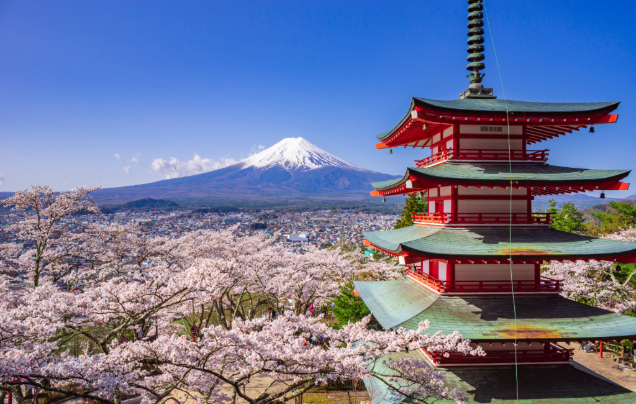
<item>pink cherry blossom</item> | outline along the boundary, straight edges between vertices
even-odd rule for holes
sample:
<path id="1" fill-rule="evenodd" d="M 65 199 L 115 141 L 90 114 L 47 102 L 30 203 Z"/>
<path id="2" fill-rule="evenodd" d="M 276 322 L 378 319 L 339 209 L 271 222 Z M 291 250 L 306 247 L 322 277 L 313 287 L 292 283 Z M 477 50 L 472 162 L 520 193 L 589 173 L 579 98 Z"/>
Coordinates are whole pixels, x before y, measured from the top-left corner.
<path id="1" fill-rule="evenodd" d="M 89 224 L 77 222 L 74 212 L 100 213 L 89 197 L 94 188 L 58 194 L 46 187 L 34 187 L 2 202 L 18 208 L 18 221 L 10 227 L 22 241 L 34 243 L 35 249 L 21 254 L 17 260 L 26 287 L 16 287 L 7 275 L 0 279 L 0 389 L 11 391 L 19 404 L 25 404 L 22 395 L 25 388 L 55 391 L 86 398 L 86 390 L 95 389 L 96 399 L 106 404 L 118 404 L 122 396 L 143 396 L 144 404 L 159 403 L 169 398 L 181 402 L 179 394 L 190 395 L 202 403 L 228 402 L 239 397 L 250 402 L 266 403 L 297 396 L 314 385 L 336 380 L 360 380 L 375 377 L 388 382 L 399 394 L 421 400 L 432 398 L 466 401 L 460 392 L 446 388 L 439 373 L 425 362 L 409 359 L 386 362 L 387 375 L 377 367 L 388 353 L 425 349 L 430 352 L 455 352 L 467 355 L 483 355 L 480 348 L 474 349 L 458 333 L 426 335 L 428 323 L 421 323 L 418 330 L 374 331 L 367 329 L 369 318 L 336 331 L 324 324 L 321 316 L 312 316 L 339 294 L 340 286 L 359 276 L 380 280 L 404 276 L 402 269 L 386 262 L 369 262 L 359 253 L 313 249 L 300 256 L 280 251 L 267 235 L 242 236 L 235 227 L 221 231 L 195 231 L 178 238 L 145 236 L 135 226 L 114 224 Z M 245 392 L 245 386 L 256 378 L 267 378 L 277 382 L 250 398 Z M 0 245 L 0 257 L 15 257 L 19 252 L 15 244 Z M 70 353 L 69 342 L 82 339 L 82 352 Z M 89 264 L 79 267 L 70 263 L 69 258 L 80 258 Z M 281 314 L 274 322 L 267 316 L 269 307 Z"/>

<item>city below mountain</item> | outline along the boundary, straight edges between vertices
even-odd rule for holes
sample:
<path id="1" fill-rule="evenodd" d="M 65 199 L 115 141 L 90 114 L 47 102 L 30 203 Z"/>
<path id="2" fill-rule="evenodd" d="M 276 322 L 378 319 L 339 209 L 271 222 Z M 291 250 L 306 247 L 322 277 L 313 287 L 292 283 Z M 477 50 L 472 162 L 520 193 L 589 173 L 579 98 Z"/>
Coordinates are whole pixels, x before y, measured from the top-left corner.
<path id="1" fill-rule="evenodd" d="M 260 200 L 272 202 L 294 198 L 310 200 L 358 200 L 370 198 L 371 182 L 388 180 L 397 177 L 360 168 L 341 159 L 319 148 L 302 138 L 286 138 L 275 145 L 236 164 L 206 173 L 185 177 L 164 180 L 152 183 L 125 187 L 102 189 L 94 193 L 94 198 L 100 205 L 120 204 L 145 198 L 167 199 L 185 202 L 222 204 L 240 201 Z"/>

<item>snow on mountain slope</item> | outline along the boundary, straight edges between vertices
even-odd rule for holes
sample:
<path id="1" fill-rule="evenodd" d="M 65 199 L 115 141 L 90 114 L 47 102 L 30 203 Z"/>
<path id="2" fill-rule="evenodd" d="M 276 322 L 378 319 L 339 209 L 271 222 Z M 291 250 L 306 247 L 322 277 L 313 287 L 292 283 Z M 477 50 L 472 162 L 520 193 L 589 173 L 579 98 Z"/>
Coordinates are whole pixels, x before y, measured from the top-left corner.
<path id="1" fill-rule="evenodd" d="M 243 169 L 250 167 L 261 168 L 279 166 L 288 170 L 302 168 L 310 170 L 330 166 L 361 171 L 367 171 L 343 160 L 321 149 L 299 136 L 298 138 L 286 138 L 269 148 L 242 161 Z"/>

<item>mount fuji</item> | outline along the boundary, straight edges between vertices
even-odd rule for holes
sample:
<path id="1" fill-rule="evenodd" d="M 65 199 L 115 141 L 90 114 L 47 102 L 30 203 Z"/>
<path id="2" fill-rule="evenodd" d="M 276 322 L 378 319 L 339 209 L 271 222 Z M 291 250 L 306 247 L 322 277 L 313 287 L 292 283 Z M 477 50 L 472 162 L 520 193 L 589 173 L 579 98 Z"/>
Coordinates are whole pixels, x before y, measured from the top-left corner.
<path id="1" fill-rule="evenodd" d="M 387 180 L 396 177 L 360 168 L 321 149 L 301 137 L 284 139 L 273 146 L 238 163 L 224 168 L 200 174 L 139 185 L 116 188 L 102 189 L 94 193 L 94 199 L 101 204 L 118 204 L 145 198 L 156 198 L 178 200 L 203 200 L 220 202 L 247 201 L 257 199 L 270 201 L 287 200 L 291 198 L 333 200 L 337 199 L 356 200 L 369 197 L 370 182 Z"/>

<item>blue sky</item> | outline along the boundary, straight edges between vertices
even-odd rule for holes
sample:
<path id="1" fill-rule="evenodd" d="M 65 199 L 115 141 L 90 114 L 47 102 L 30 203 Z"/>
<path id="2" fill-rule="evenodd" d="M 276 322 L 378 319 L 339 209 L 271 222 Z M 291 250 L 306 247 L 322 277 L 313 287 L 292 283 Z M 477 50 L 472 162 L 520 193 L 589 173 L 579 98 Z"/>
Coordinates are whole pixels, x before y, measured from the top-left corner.
<path id="1" fill-rule="evenodd" d="M 406 166 L 429 153 L 421 150 L 375 151 L 375 135 L 393 127 L 405 115 L 412 96 L 454 100 L 469 84 L 466 78 L 466 0 L 405 2 L 365 0 L 303 2 L 293 1 L 46 1 L 0 0 L 0 171 L 3 182 L 0 191 L 11 191 L 42 183 L 64 191 L 80 185 L 122 186 L 165 179 L 165 172 L 152 170 L 154 159 L 186 163 L 199 155 L 198 163 L 209 168 L 245 158 L 260 146 L 269 147 L 285 137 L 301 137 L 354 164 L 385 173 L 402 174 Z M 633 35 L 633 1 L 615 1 L 609 7 L 597 1 L 486 0 L 507 99 L 552 102 L 621 101 L 618 124 L 598 126 L 595 134 L 577 133 L 533 146 L 552 149 L 550 163 L 575 167 L 618 169 L 636 169 L 634 129 L 636 125 L 635 84 L 636 45 Z M 489 33 L 486 37 L 486 85 L 494 87 L 496 96 L 503 96 Z"/>

